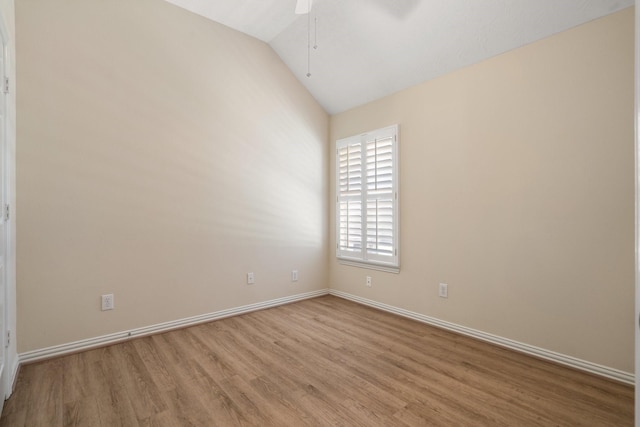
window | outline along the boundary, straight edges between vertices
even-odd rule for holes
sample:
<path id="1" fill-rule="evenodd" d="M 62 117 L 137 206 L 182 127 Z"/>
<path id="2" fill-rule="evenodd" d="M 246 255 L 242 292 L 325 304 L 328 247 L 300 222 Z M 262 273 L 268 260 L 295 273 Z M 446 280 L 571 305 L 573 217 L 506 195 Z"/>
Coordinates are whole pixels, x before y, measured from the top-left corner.
<path id="1" fill-rule="evenodd" d="M 337 201 L 336 214 L 337 258 L 346 263 L 397 272 L 399 266 L 398 243 L 398 125 L 339 140 L 336 145 L 336 187 Z"/>

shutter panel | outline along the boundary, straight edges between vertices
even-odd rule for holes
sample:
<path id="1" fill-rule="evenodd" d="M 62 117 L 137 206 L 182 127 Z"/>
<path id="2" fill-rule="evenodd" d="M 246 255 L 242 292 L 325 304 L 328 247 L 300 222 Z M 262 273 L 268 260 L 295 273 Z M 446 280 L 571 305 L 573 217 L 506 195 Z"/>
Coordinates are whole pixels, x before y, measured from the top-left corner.
<path id="1" fill-rule="evenodd" d="M 366 162 L 367 174 L 367 191 L 369 196 L 391 192 L 393 188 L 393 137 L 374 140 L 367 142 Z"/>
<path id="2" fill-rule="evenodd" d="M 390 199 L 375 199 L 367 201 L 367 253 L 372 254 L 386 256 L 388 257 L 393 256 L 393 201 Z"/>
<path id="3" fill-rule="evenodd" d="M 363 185 L 362 160 L 362 144 L 358 142 L 339 147 L 337 155 L 338 161 L 338 198 L 339 202 L 338 211 L 338 250 L 342 255 L 360 257 L 362 252 L 363 244 L 362 231 L 363 227 L 362 196 Z"/>
<path id="4" fill-rule="evenodd" d="M 360 196 L 362 189 L 362 144 L 357 144 L 349 145 L 339 148 L 338 152 L 339 166 L 339 197 L 352 196 Z"/>
<path id="5" fill-rule="evenodd" d="M 345 201 L 340 202 L 339 213 L 340 222 L 339 227 L 339 248 L 343 251 L 350 251 L 361 252 L 362 248 L 362 207 L 360 201 Z"/>
<path id="6" fill-rule="evenodd" d="M 388 259 L 394 255 L 394 206 L 393 141 L 393 137 L 389 136 L 378 139 L 367 141 L 366 146 L 366 163 L 367 203 L 366 246 L 367 254 L 377 259 Z"/>

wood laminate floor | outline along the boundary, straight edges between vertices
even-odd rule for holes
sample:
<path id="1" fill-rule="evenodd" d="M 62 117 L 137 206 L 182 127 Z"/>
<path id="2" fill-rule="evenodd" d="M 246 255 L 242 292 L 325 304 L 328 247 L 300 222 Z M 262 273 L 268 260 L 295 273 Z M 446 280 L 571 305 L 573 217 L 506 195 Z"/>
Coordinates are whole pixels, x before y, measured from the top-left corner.
<path id="1" fill-rule="evenodd" d="M 419 425 L 496 426 L 558 425 L 563 426 L 624 426 L 633 424 L 633 388 L 360 305 L 336 297 L 326 296 L 118 344 L 25 366 L 20 370 L 14 395 L 5 403 L 0 426 L 223 426 L 244 425 L 267 426 L 415 426 Z"/>

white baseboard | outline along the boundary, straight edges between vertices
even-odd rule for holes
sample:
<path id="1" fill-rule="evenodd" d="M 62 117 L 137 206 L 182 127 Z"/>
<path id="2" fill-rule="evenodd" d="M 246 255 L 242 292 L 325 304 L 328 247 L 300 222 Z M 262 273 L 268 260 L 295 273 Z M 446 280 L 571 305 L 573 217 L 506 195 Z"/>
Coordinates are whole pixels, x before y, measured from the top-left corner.
<path id="1" fill-rule="evenodd" d="M 5 399 L 9 398 L 13 392 L 15 388 L 20 364 L 19 360 L 19 356 L 16 355 L 16 357 L 13 357 L 12 360 L 13 362 L 11 367 L 9 380 L 7 385 L 7 389 L 5 391 Z"/>
<path id="2" fill-rule="evenodd" d="M 633 373 L 626 372 L 548 350 L 477 330 L 392 306 L 343 292 L 331 289 L 329 294 L 418 321 L 424 323 L 484 341 L 503 347 L 584 371 L 631 385 L 635 385 L 635 377 Z"/>
<path id="3" fill-rule="evenodd" d="M 87 339 L 31 351 L 18 354 L 18 360 L 19 364 L 24 364 L 99 347 L 113 344 L 135 338 L 186 327 L 260 310 L 329 294 L 329 289 L 319 290 L 285 297 L 205 314 L 162 323 Z M 18 365 L 16 363 L 15 369 L 17 373 Z"/>

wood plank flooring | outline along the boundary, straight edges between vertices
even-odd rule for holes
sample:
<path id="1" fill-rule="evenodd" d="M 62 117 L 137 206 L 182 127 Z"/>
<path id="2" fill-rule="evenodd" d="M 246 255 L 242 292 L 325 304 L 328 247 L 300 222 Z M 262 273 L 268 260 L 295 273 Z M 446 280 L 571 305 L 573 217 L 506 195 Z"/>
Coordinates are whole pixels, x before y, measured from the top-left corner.
<path id="1" fill-rule="evenodd" d="M 633 388 L 618 383 L 546 362 L 331 296 L 326 296 L 127 342 L 21 367 L 14 395 L 5 403 L 0 426 L 305 426 L 407 426 L 430 425 L 455 426 L 519 426 L 536 425 L 631 426 L 633 422 Z"/>

